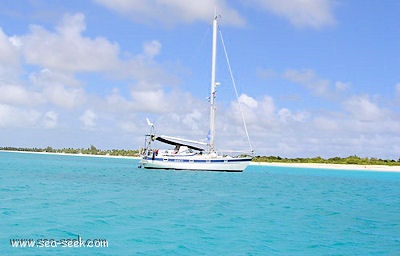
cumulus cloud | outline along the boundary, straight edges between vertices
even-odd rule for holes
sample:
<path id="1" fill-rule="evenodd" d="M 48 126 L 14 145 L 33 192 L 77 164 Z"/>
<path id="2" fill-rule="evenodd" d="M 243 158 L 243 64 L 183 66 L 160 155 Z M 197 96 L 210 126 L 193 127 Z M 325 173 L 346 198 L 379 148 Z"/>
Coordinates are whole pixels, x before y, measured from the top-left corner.
<path id="1" fill-rule="evenodd" d="M 258 100 L 252 97 L 245 94 L 242 94 L 237 101 L 232 102 L 231 106 L 228 113 L 232 113 L 238 123 L 242 121 L 240 111 L 241 109 L 243 111 L 246 121 L 250 124 L 256 126 L 260 126 L 259 129 L 264 126 L 273 126 L 280 123 L 295 122 L 305 122 L 309 118 L 310 114 L 305 111 L 293 111 L 287 108 L 283 108 L 279 109 L 276 106 L 272 97 L 267 95 Z"/>
<path id="2" fill-rule="evenodd" d="M 366 156 L 393 157 L 393 152 L 397 152 L 393 142 L 387 143 L 392 139 L 400 142 L 400 138 L 392 135 L 400 133 L 400 122 L 397 117 L 396 113 L 382 107 L 378 102 L 373 100 L 367 95 L 354 95 L 340 101 L 332 101 L 332 104 L 337 104 L 337 110 L 324 110 L 316 112 L 310 112 L 306 110 L 299 110 L 296 106 L 279 108 L 275 98 L 268 96 L 254 98 L 248 95 L 241 95 L 239 99 L 244 112 L 253 145 L 257 153 L 263 155 L 278 155 L 292 157 L 300 157 L 321 156 L 326 157 L 355 155 Z M 227 110 L 218 110 L 217 131 L 218 137 L 217 142 L 223 141 L 222 145 L 234 148 L 239 148 L 246 145 L 245 134 L 241 124 L 238 101 L 234 101 Z"/>
<path id="3" fill-rule="evenodd" d="M 11 106 L 4 104 L 0 104 L 0 127 L 2 128 L 15 127 L 29 127 L 37 125 L 41 115 L 38 111 L 34 110 L 28 110 L 16 107 Z"/>
<path id="4" fill-rule="evenodd" d="M 85 129 L 86 128 L 92 128 L 96 126 L 96 122 L 97 116 L 91 109 L 87 109 L 79 118 L 82 123 L 83 123 Z"/>
<path id="5" fill-rule="evenodd" d="M 400 83 L 399 83 L 395 85 L 395 90 L 396 94 L 400 96 Z"/>
<path id="6" fill-rule="evenodd" d="M 3 31 L 0 26 L 0 79 L 4 82 L 11 82 L 16 80 L 20 70 L 20 61 L 19 59 L 20 55 L 16 44 L 13 39 L 8 37 Z"/>
<path id="7" fill-rule="evenodd" d="M 72 77 L 70 75 L 66 75 L 62 73 L 53 72 L 47 69 L 43 69 L 36 73 L 32 73 L 29 78 L 32 83 L 39 88 L 41 88 L 41 97 L 45 99 L 49 102 L 59 107 L 68 109 L 72 109 L 83 104 L 86 100 L 86 96 L 83 88 L 79 87 L 80 83 Z"/>
<path id="8" fill-rule="evenodd" d="M 26 63 L 38 66 L 44 70 L 50 70 L 53 74 L 57 73 L 60 79 L 69 79 L 68 83 L 73 83 L 73 75 L 77 73 L 99 72 L 118 78 L 131 78 L 139 80 L 150 77 L 154 77 L 158 79 L 171 80 L 170 76 L 165 71 L 158 67 L 156 63 L 151 60 L 161 52 L 161 43 L 156 40 L 144 43 L 143 48 L 143 53 L 133 56 L 124 60 L 120 59 L 120 49 L 118 44 L 110 41 L 103 37 L 90 38 L 82 35 L 86 27 L 85 16 L 80 13 L 72 15 L 65 15 L 55 31 L 51 31 L 37 25 L 32 25 L 28 34 L 23 36 L 15 37 L 15 41 L 18 41 L 19 48 L 22 53 Z"/>
<path id="9" fill-rule="evenodd" d="M 18 52 L 15 43 L 9 38 L 7 36 L 3 31 L 1 27 L 0 28 L 0 50 L 1 48 L 0 55 L 0 64 L 6 64 L 10 65 L 15 66 L 18 61 Z"/>
<path id="10" fill-rule="evenodd" d="M 300 71 L 292 69 L 291 70 L 287 70 L 283 76 L 293 82 L 298 83 L 303 85 L 309 89 L 314 93 L 318 95 L 329 95 L 329 81 L 325 79 L 322 79 L 317 76 L 314 71 L 310 70 L 306 70 Z"/>
<path id="11" fill-rule="evenodd" d="M 159 41 L 155 40 L 154 40 L 150 42 L 146 42 L 143 47 L 145 57 L 152 59 L 153 58 L 159 54 L 161 50 L 161 44 Z"/>
<path id="12" fill-rule="evenodd" d="M 50 102 L 57 106 L 64 108 L 71 109 L 81 105 L 85 102 L 85 94 L 83 89 L 79 88 L 67 88 L 63 86 L 59 85 L 53 85 L 55 86 L 45 88 L 43 93 L 48 98 Z"/>
<path id="13" fill-rule="evenodd" d="M 338 91 L 345 91 L 349 89 L 350 88 L 350 84 L 348 83 L 343 82 L 339 81 L 338 80 L 335 84 L 335 90 Z"/>
<path id="14" fill-rule="evenodd" d="M 389 108 L 387 104 L 380 101 L 381 97 L 377 95 L 355 95 L 351 93 L 351 83 L 339 81 L 334 82 L 320 77 L 312 70 L 291 70 L 284 71 L 283 76 L 277 75 L 271 78 L 288 80 L 303 87 L 297 89 L 296 93 L 302 94 L 304 102 L 310 98 L 323 97 L 330 100 L 328 106 L 323 105 L 316 111 L 300 110 L 299 102 L 283 100 L 282 98 L 270 98 L 273 104 L 269 104 L 269 111 L 260 111 L 262 97 L 254 99 L 258 104 L 251 104 L 257 108 L 243 108 L 248 112 L 245 116 L 251 121 L 249 128 L 256 150 L 260 148 L 263 155 L 273 154 L 284 155 L 292 157 L 305 157 L 321 155 L 325 157 L 354 155 L 369 156 L 375 156 L 391 158 L 396 154 L 400 154 L 399 150 L 394 146 L 400 139 L 397 135 L 400 131 L 400 120 L 397 112 Z M 301 90 L 311 91 L 313 95 L 303 95 Z M 400 92 L 400 86 L 395 85 L 395 91 Z M 260 78 L 269 80 L 269 76 Z"/>
<path id="15" fill-rule="evenodd" d="M 197 130 L 201 129 L 201 125 L 200 125 L 205 119 L 202 112 L 200 110 L 196 109 L 194 109 L 184 116 L 182 121 L 185 126 L 192 130 Z"/>
<path id="16" fill-rule="evenodd" d="M 118 125 L 120 129 L 126 132 L 132 132 L 137 131 L 138 127 L 138 124 L 136 122 L 127 120 L 123 120 L 125 121 L 121 121 Z"/>
<path id="17" fill-rule="evenodd" d="M 258 106 L 258 102 L 253 98 L 245 94 L 243 94 L 239 96 L 238 101 L 240 103 L 250 108 L 254 108 L 253 109 L 257 107 Z"/>
<path id="18" fill-rule="evenodd" d="M 4 103 L 17 106 L 32 106 L 37 105 L 44 102 L 44 98 L 43 97 L 39 92 L 35 91 L 31 91 L 22 86 L 19 85 L 7 84 L 0 85 L 0 90 L 1 91 L 0 98 L 0 103 Z"/>
<path id="19" fill-rule="evenodd" d="M 229 6 L 225 0 L 213 0 L 191 1 L 183 1 L 171 0 L 157 1 L 153 0 L 149 1 L 133 0 L 96 0 L 94 1 L 110 9 L 128 16 L 138 22 L 143 22 L 147 23 L 160 24 L 170 26 L 179 23 L 189 23 L 200 20 L 201 21 L 210 22 L 214 14 L 214 8 L 216 8 L 223 17 L 224 23 L 238 26 L 242 26 L 245 22 L 238 12 Z"/>
<path id="20" fill-rule="evenodd" d="M 49 111 L 45 113 L 43 122 L 44 124 L 44 128 L 49 129 L 55 128 L 57 126 L 58 120 L 58 113 L 57 113 L 53 111 Z"/>
<path id="21" fill-rule="evenodd" d="M 335 19 L 333 13 L 334 1 L 328 0 L 259 0 L 252 0 L 251 2 L 267 11 L 271 12 L 287 19 L 294 25 L 298 27 L 307 27 L 320 28 L 324 26 L 329 26 L 335 24 Z"/>
<path id="22" fill-rule="evenodd" d="M 245 94 L 241 94 L 238 100 L 231 103 L 230 110 L 227 111 L 227 113 L 232 113 L 231 115 L 236 125 L 242 123 L 242 111 L 246 119 L 249 124 L 260 123 L 264 119 L 268 120 L 273 117 L 273 113 L 275 109 L 274 103 L 272 98 L 266 95 L 262 100 L 258 101 L 252 97 Z M 263 118 L 260 117 L 261 112 L 265 112 L 262 114 Z"/>
<path id="23" fill-rule="evenodd" d="M 223 17 L 224 23 L 242 27 L 245 23 L 245 20 L 238 11 L 228 4 L 229 2 L 225 0 L 182 1 L 172 0 L 157 1 L 153 0 L 149 1 L 131 0 L 94 0 L 99 4 L 119 13 L 126 15 L 138 22 L 158 24 L 161 22 L 164 25 L 170 26 L 179 23 L 190 23 L 198 20 L 208 22 L 213 15 L 215 7 Z M 336 22 L 333 12 L 334 6 L 334 1 L 330 0 L 252 0 L 246 2 L 245 5 L 273 13 L 286 19 L 297 27 L 306 27 L 319 28 L 334 25 Z"/>
<path id="24" fill-rule="evenodd" d="M 343 104 L 344 109 L 350 113 L 354 119 L 362 121 L 378 121 L 382 120 L 385 116 L 385 110 L 381 108 L 375 103 L 370 100 L 368 96 L 364 95 L 362 96 L 354 96 L 345 101 Z"/>
<path id="25" fill-rule="evenodd" d="M 132 94 L 132 99 L 136 106 L 137 106 L 136 109 L 140 111 L 146 111 L 156 113 L 162 113 L 173 110 L 169 104 L 167 103 L 171 102 L 167 99 L 168 97 L 163 90 L 159 89 L 160 90 L 142 91 L 132 91 L 131 96 Z"/>
<path id="26" fill-rule="evenodd" d="M 331 116 L 330 117 L 324 116 L 318 116 L 314 118 L 313 123 L 319 130 L 326 131 L 335 131 L 337 132 L 339 128 L 338 120 L 337 120 Z"/>
<path id="27" fill-rule="evenodd" d="M 72 74 L 69 73 L 59 72 L 45 68 L 40 70 L 39 71 L 30 73 L 29 77 L 29 81 L 34 85 L 38 87 L 44 87 L 53 86 L 54 84 L 61 85 L 69 87 L 78 87 L 82 86 L 82 83 L 74 78 Z"/>
<path id="28" fill-rule="evenodd" d="M 348 90 L 350 88 L 350 84 L 345 82 L 340 81 L 332 82 L 328 79 L 321 78 L 312 70 L 307 69 L 303 70 L 289 69 L 284 72 L 283 77 L 288 80 L 295 83 L 299 84 L 303 86 L 309 90 L 315 95 L 324 97 L 333 98 Z"/>
<path id="29" fill-rule="evenodd" d="M 117 58 L 119 50 L 118 45 L 111 43 L 104 38 L 100 37 L 93 39 L 81 36 L 86 26 L 83 14 L 78 13 L 74 15 L 65 15 L 61 23 L 54 32 L 49 31 L 42 27 L 37 25 L 30 26 L 30 33 L 24 36 L 19 38 L 22 52 L 27 63 L 40 66 L 48 69 L 69 72 L 84 72 L 107 71 L 113 68 L 118 62 Z"/>
<path id="30" fill-rule="evenodd" d="M 161 81 L 165 84 L 175 84 L 178 80 L 164 70 L 154 59 L 161 51 L 162 46 L 159 41 L 153 40 L 143 43 L 143 52 L 124 59 L 119 59 L 120 51 L 119 46 L 102 37 L 92 38 L 86 37 L 82 34 L 86 30 L 85 16 L 80 13 L 72 15 L 68 14 L 63 16 L 61 21 L 53 31 L 37 25 L 31 25 L 29 32 L 25 35 L 9 37 L 0 29 L 0 80 L 0 103 L 4 103 L 19 106 L 37 106 L 43 104 L 51 104 L 57 107 L 71 110 L 82 106 L 87 103 L 89 98 L 94 98 L 86 92 L 83 80 L 77 79 L 77 74 L 93 73 L 109 74 L 112 78 L 134 80 L 139 91 L 161 90 L 164 86 Z M 17 75 L 11 76 L 18 73 L 19 66 L 27 63 L 35 67 L 27 75 L 29 84 L 18 80 Z M 113 94 L 104 100 L 118 101 L 117 96 Z M 128 98 L 124 107 L 133 104 Z"/>
<path id="31" fill-rule="evenodd" d="M 278 111 L 278 115 L 281 122 L 286 123 L 292 121 L 299 122 L 303 122 L 309 117 L 309 113 L 305 111 L 301 111 L 294 113 L 290 110 L 286 108 L 283 108 Z"/>

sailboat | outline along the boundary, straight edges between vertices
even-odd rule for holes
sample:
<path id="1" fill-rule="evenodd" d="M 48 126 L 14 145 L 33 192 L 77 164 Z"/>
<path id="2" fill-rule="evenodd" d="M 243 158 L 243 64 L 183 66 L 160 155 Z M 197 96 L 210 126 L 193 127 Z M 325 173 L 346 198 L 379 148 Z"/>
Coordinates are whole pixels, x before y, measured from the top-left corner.
<path id="1" fill-rule="evenodd" d="M 141 160 L 139 163 L 139 167 L 150 169 L 196 170 L 199 171 L 213 171 L 242 172 L 248 165 L 252 158 L 250 154 L 243 154 L 239 156 L 234 156 L 218 153 L 215 148 L 215 114 L 216 110 L 215 106 L 216 88 L 216 64 L 217 37 L 218 23 L 218 16 L 215 15 L 213 21 L 212 52 L 211 79 L 211 88 L 209 100 L 210 102 L 210 128 L 208 137 L 209 139 L 208 143 L 204 142 L 184 139 L 168 136 L 155 134 L 154 124 L 147 118 L 147 123 L 151 128 L 151 132 L 145 136 L 145 145 L 141 152 Z M 156 141 L 175 146 L 169 150 L 162 150 L 153 146 Z M 248 134 L 246 128 L 246 134 Z M 249 145 L 251 145 L 249 139 Z"/>

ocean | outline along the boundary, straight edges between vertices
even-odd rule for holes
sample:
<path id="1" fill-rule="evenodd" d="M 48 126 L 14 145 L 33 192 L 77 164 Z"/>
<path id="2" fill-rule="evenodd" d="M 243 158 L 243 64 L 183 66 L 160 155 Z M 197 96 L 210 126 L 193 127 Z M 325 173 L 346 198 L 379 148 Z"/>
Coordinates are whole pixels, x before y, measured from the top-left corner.
<path id="1" fill-rule="evenodd" d="M 139 160 L 21 153 L 0 152 L 0 255 L 321 255 L 400 255 L 400 173 L 364 171 L 349 171 L 259 166 L 250 166 L 242 173 L 146 170 L 137 168 Z"/>

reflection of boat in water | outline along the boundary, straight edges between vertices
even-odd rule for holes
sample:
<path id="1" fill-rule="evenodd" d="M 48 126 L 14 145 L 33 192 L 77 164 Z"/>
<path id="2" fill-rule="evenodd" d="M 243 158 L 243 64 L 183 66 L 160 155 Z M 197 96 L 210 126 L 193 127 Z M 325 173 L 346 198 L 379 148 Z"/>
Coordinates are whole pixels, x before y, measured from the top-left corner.
<path id="1" fill-rule="evenodd" d="M 215 135 L 215 104 L 216 88 L 217 84 L 215 80 L 216 50 L 217 42 L 217 16 L 215 16 L 213 22 L 212 57 L 211 87 L 210 102 L 210 123 L 209 142 L 207 143 L 196 141 L 161 135 L 156 135 L 154 131 L 154 125 L 147 119 L 148 123 L 152 128 L 150 134 L 146 135 L 145 140 L 145 147 L 142 151 L 142 158 L 139 166 L 150 169 L 165 169 L 188 170 L 220 171 L 241 172 L 246 168 L 251 160 L 251 156 L 233 156 L 217 153 L 214 147 Z M 157 141 L 176 146 L 171 150 L 163 150 L 157 149 L 152 145 Z"/>

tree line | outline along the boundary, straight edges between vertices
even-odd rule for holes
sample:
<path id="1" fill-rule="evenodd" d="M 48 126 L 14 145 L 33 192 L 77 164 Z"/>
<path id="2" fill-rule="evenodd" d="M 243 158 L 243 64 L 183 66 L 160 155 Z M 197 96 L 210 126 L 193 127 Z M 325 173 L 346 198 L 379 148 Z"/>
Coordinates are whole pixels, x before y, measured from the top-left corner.
<path id="1" fill-rule="evenodd" d="M 314 163 L 337 164 L 345 164 L 368 165 L 379 165 L 400 166 L 400 158 L 396 161 L 394 160 L 382 159 L 371 157 L 372 158 L 365 157 L 363 158 L 356 155 L 345 157 L 344 158 L 338 157 L 328 158 L 326 159 L 319 156 L 311 158 L 284 158 L 277 156 L 256 156 L 251 160 L 254 162 L 270 162 L 293 163 Z M 139 150 L 113 149 L 107 150 L 103 150 L 96 148 L 93 144 L 89 148 L 69 148 L 55 149 L 49 146 L 45 148 L 28 148 L 6 147 L 0 147 L 0 150 L 15 151 L 39 152 L 54 153 L 77 154 L 99 155 L 122 156 L 130 156 L 137 157 L 140 155 Z"/>
<path id="2" fill-rule="evenodd" d="M 115 149 L 105 150 L 97 149 L 95 146 L 91 145 L 90 147 L 86 148 L 79 148 L 77 149 L 73 148 L 69 148 L 55 149 L 49 146 L 45 148 L 28 148 L 6 147 L 0 147 L 0 150 L 15 151 L 38 152 L 53 153 L 76 154 L 102 155 L 119 156 L 132 156 L 136 157 L 140 155 L 138 150 Z"/>
<path id="3" fill-rule="evenodd" d="M 396 166 L 400 166 L 400 157 L 397 161 L 393 160 L 374 158 L 375 157 L 369 158 L 367 157 L 363 158 L 356 155 L 345 157 L 343 158 L 339 157 L 335 157 L 326 159 L 319 156 L 312 158 L 282 158 L 278 156 L 258 156 L 254 157 L 252 161 L 257 162 L 272 162 L 293 163 L 314 163 L 337 164 L 345 164 L 368 165 L 383 165 Z"/>

